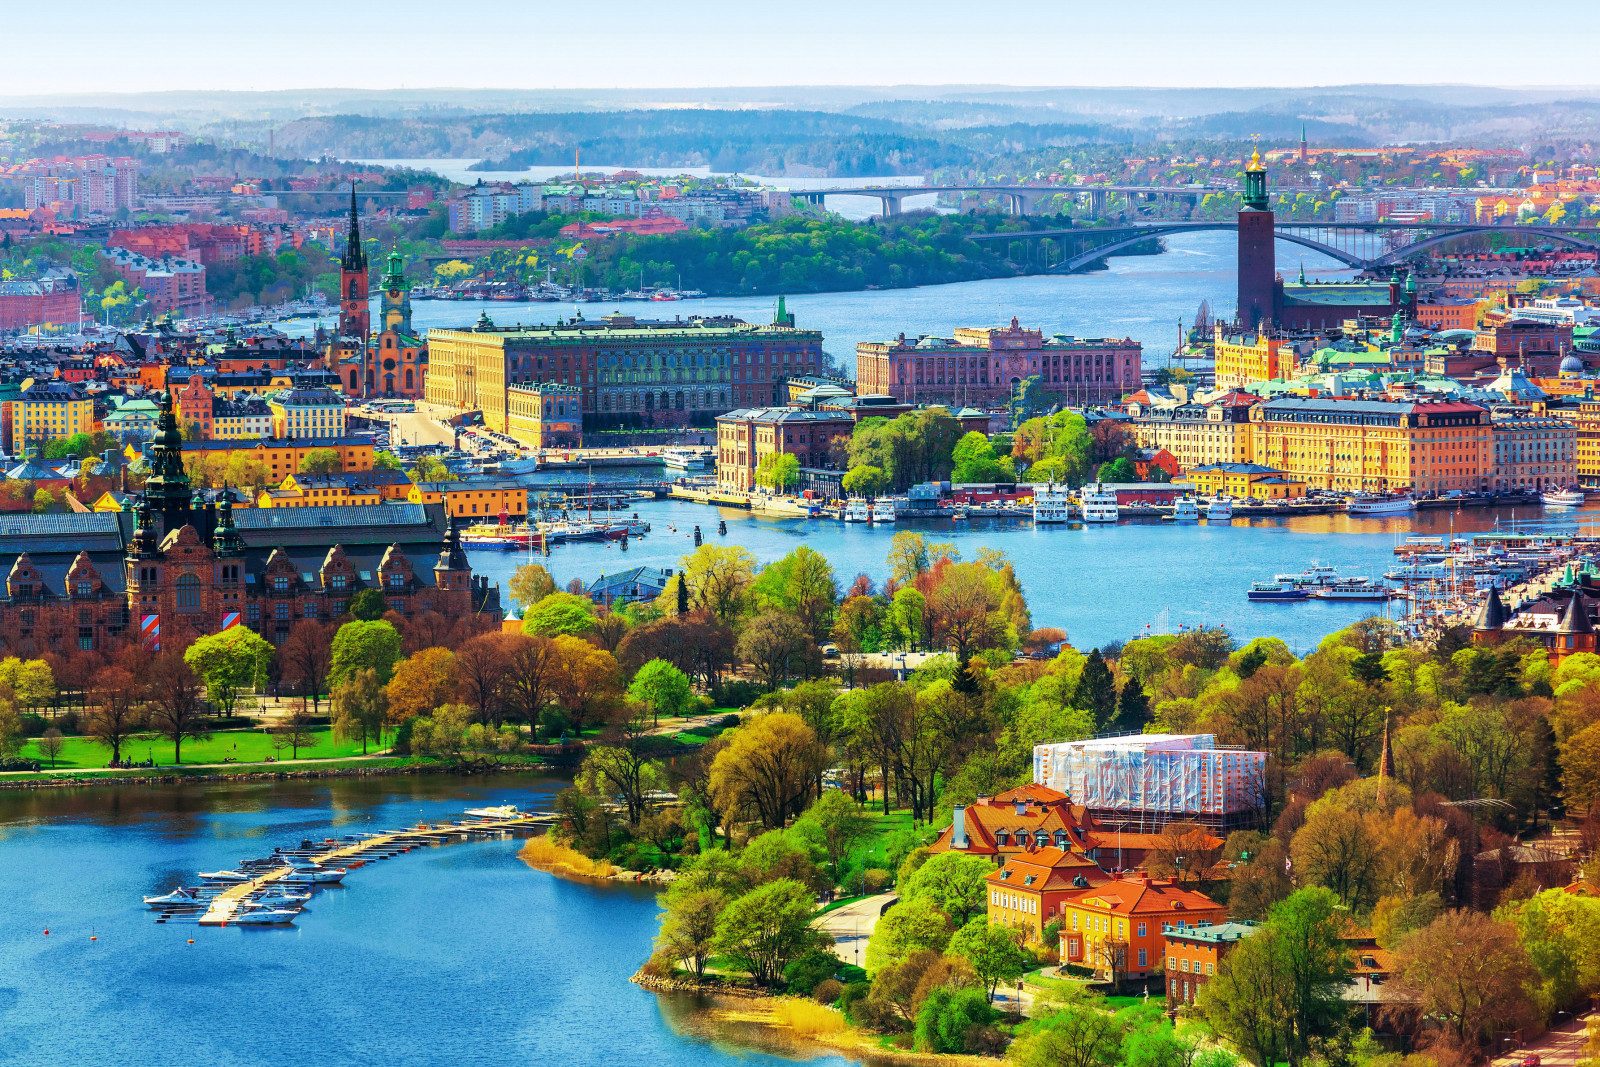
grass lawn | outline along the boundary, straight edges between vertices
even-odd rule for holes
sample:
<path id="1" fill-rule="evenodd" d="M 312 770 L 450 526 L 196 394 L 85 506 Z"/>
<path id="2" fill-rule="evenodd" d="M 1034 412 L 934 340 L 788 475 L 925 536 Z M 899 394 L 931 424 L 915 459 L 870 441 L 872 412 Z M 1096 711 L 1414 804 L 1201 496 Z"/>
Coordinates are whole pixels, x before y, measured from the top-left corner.
<path id="1" fill-rule="evenodd" d="M 257 730 L 217 732 L 205 741 L 187 740 L 182 745 L 183 764 L 219 763 L 230 757 L 241 763 L 263 762 L 269 757 L 286 759 L 293 758 L 290 750 L 274 751 L 271 736 Z M 61 751 L 54 764 L 38 749 L 36 740 L 30 741 L 20 755 L 40 759 L 44 769 L 105 768 L 110 758 L 109 749 L 87 737 L 65 737 Z M 300 748 L 299 759 L 330 759 L 362 755 L 360 743 L 336 738 L 330 728 L 309 731 L 318 740 L 314 746 Z M 173 747 L 170 741 L 159 737 L 142 738 L 125 743 L 122 750 L 124 757 L 135 760 L 154 759 L 159 766 L 172 766 Z M 369 744 L 369 751 L 377 750 L 380 746 Z"/>
<path id="2" fill-rule="evenodd" d="M 891 841 L 896 835 L 909 831 L 913 828 L 912 819 L 909 809 L 882 814 L 881 808 L 873 809 L 870 804 L 866 808 L 872 824 L 872 832 L 852 853 L 847 866 L 857 869 L 877 868 L 888 870 L 892 876 L 896 872 L 890 867 L 889 848 Z M 920 823 L 917 828 L 919 836 L 931 837 L 933 833 Z"/>
<path id="3" fill-rule="evenodd" d="M 230 765 L 226 768 L 190 766 L 186 763 L 183 767 L 158 767 L 155 772 L 147 768 L 140 768 L 111 771 L 103 770 L 92 775 L 66 768 L 52 772 L 47 767 L 40 772 L 0 772 L 0 781 L 33 780 L 52 777 L 89 783 L 122 778 L 139 778 L 159 772 L 164 775 L 199 776 L 235 773 L 270 772 L 276 768 L 277 764 L 250 764 Z M 302 765 L 292 765 L 285 770 L 338 770 L 359 767 L 364 769 L 418 766 L 434 762 L 424 758 L 400 757 L 384 757 L 372 760 L 352 760 L 330 759 L 318 762 L 313 768 Z"/>

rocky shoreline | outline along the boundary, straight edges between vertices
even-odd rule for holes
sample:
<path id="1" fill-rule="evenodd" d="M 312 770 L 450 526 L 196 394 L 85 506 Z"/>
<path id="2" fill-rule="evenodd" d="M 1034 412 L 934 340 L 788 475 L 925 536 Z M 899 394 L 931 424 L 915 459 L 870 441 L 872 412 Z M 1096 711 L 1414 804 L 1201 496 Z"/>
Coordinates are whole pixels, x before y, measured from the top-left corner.
<path id="1" fill-rule="evenodd" d="M 691 993 L 752 999 L 769 998 L 774 995 L 765 990 L 747 986 L 729 986 L 715 981 L 701 981 L 680 977 L 666 978 L 646 973 L 643 967 L 630 978 L 631 982 L 654 992 L 669 993 Z"/>

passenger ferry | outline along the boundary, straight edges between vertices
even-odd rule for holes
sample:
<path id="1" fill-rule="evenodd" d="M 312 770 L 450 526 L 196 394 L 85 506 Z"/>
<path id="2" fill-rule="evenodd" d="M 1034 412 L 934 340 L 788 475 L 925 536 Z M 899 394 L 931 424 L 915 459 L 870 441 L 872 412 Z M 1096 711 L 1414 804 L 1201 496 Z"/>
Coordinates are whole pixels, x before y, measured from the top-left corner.
<path id="1" fill-rule="evenodd" d="M 1407 513 L 1416 510 L 1416 500 L 1408 495 L 1390 494 L 1365 494 L 1348 497 L 1346 507 L 1347 513 L 1357 515 L 1369 515 Z"/>
<path id="2" fill-rule="evenodd" d="M 885 523 L 892 524 L 896 522 L 897 516 L 894 500 L 887 498 L 880 498 L 873 503 L 870 512 L 870 522 L 875 523 Z"/>
<path id="3" fill-rule="evenodd" d="M 1190 495 L 1186 494 L 1174 501 L 1173 512 L 1169 521 L 1182 522 L 1197 522 L 1201 516 L 1195 500 Z"/>
<path id="4" fill-rule="evenodd" d="M 1119 511 L 1116 490 L 1099 482 L 1085 487 L 1080 494 L 1080 505 L 1083 521 L 1088 523 L 1117 522 Z"/>
<path id="5" fill-rule="evenodd" d="M 708 451 L 683 448 L 667 448 L 662 451 L 661 457 L 665 466 L 669 468 L 688 471 L 693 470 L 704 470 L 709 469 L 711 457 Z"/>
<path id="6" fill-rule="evenodd" d="M 1066 487 L 1051 483 L 1047 486 L 1036 486 L 1034 490 L 1033 505 L 1033 519 L 1036 524 L 1057 524 L 1069 521 L 1069 493 Z"/>
<path id="7" fill-rule="evenodd" d="M 1583 491 L 1575 485 L 1563 488 L 1554 488 L 1545 490 L 1541 495 L 1541 501 L 1545 506 L 1566 507 L 1574 507 L 1582 505 L 1585 501 L 1586 497 Z"/>
<path id="8" fill-rule="evenodd" d="M 1352 601 L 1382 601 L 1390 599 L 1393 591 L 1387 587 L 1375 584 L 1365 577 L 1355 577 L 1340 580 L 1330 585 L 1324 586 L 1311 591 L 1310 595 L 1318 599 Z"/>
<path id="9" fill-rule="evenodd" d="M 851 498 L 846 504 L 843 514 L 843 521 L 850 523 L 868 523 L 872 521 L 871 508 L 867 501 L 857 498 Z"/>
<path id="10" fill-rule="evenodd" d="M 1206 519 L 1213 522 L 1224 521 L 1230 521 L 1232 517 L 1232 499 L 1226 496 L 1220 496 L 1212 499 L 1208 505 L 1205 514 Z"/>
<path id="11" fill-rule="evenodd" d="M 1295 601 L 1306 600 L 1310 595 L 1309 591 L 1291 581 L 1276 579 L 1271 581 L 1260 581 L 1253 583 L 1247 593 L 1247 599 L 1254 601 Z"/>

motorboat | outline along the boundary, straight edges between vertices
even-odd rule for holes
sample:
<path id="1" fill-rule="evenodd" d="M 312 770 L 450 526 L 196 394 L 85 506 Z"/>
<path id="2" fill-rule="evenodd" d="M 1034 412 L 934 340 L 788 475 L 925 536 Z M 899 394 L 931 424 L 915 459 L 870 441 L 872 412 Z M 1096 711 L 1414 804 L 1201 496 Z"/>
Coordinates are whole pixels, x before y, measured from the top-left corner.
<path id="1" fill-rule="evenodd" d="M 871 508 L 867 501 L 859 499 L 852 499 L 847 502 L 843 515 L 843 520 L 847 523 L 868 523 L 872 521 L 872 515 Z"/>
<path id="2" fill-rule="evenodd" d="M 1232 499 L 1226 496 L 1220 496 L 1212 499 L 1207 506 L 1205 514 L 1206 519 L 1211 522 L 1230 521 L 1232 517 Z"/>
<path id="3" fill-rule="evenodd" d="M 277 905 L 282 904 L 299 904 L 311 900 L 311 892 L 269 886 L 251 895 L 251 900 L 257 903 Z"/>
<path id="4" fill-rule="evenodd" d="M 1320 565 L 1314 563 L 1298 574 L 1275 574 L 1275 581 L 1287 581 L 1302 587 L 1321 587 L 1331 585 L 1341 580 L 1338 575 L 1335 567 L 1328 565 Z"/>
<path id="5" fill-rule="evenodd" d="M 1169 520 L 1176 522 L 1197 522 L 1200 517 L 1198 506 L 1193 497 L 1185 494 L 1175 500 L 1173 504 L 1173 511 Z"/>
<path id="6" fill-rule="evenodd" d="M 504 805 L 500 806 L 467 809 L 465 814 L 479 818 L 492 819 L 509 819 L 519 817 L 521 813 L 515 805 Z"/>
<path id="7" fill-rule="evenodd" d="M 870 513 L 872 523 L 887 523 L 892 524 L 896 522 L 897 518 L 896 508 L 893 500 L 886 498 L 880 498 L 873 503 Z"/>
<path id="8" fill-rule="evenodd" d="M 204 899 L 194 890 L 180 887 L 170 893 L 156 896 L 147 896 L 142 898 L 144 903 L 152 907 L 179 905 L 197 905 L 203 903 Z"/>
<path id="9" fill-rule="evenodd" d="M 243 882 L 251 880 L 251 876 L 242 872 L 230 870 L 222 870 L 211 872 L 199 872 L 199 878 L 210 881 L 233 882 Z"/>
<path id="10" fill-rule="evenodd" d="M 291 923 L 299 914 L 299 909 L 285 909 L 247 906 L 234 914 L 227 922 L 236 925 L 278 925 Z"/>
<path id="11" fill-rule="evenodd" d="M 711 465 L 711 456 L 709 451 L 681 448 L 667 448 L 662 451 L 661 457 L 665 467 L 681 470 L 707 470 Z"/>
<path id="12" fill-rule="evenodd" d="M 1407 495 L 1395 494 L 1363 494 L 1349 497 L 1346 504 L 1347 513 L 1355 515 L 1370 515 L 1407 513 L 1415 510 L 1417 505 L 1415 499 Z"/>
<path id="13" fill-rule="evenodd" d="M 1066 486 L 1058 486 L 1052 482 L 1046 486 L 1035 486 L 1033 501 L 1033 519 L 1036 524 L 1056 524 L 1069 522 L 1069 492 Z"/>
<path id="14" fill-rule="evenodd" d="M 1119 515 L 1119 508 L 1116 490 L 1101 483 L 1084 487 L 1079 498 L 1082 520 L 1086 523 L 1117 522 Z"/>
<path id="15" fill-rule="evenodd" d="M 1310 592 L 1292 581 L 1277 579 L 1270 581 L 1259 581 L 1252 584 L 1247 593 L 1247 599 L 1254 601 L 1296 601 L 1308 599 Z"/>
<path id="16" fill-rule="evenodd" d="M 280 882 L 295 884 L 327 884 L 338 883 L 349 872 L 344 868 L 336 868 L 317 865 L 295 867 L 281 877 Z"/>
<path id="17" fill-rule="evenodd" d="M 1583 491 L 1574 485 L 1569 487 L 1548 489 L 1541 493 L 1541 501 L 1545 506 L 1566 507 L 1574 507 L 1582 505 L 1585 501 L 1586 497 Z"/>

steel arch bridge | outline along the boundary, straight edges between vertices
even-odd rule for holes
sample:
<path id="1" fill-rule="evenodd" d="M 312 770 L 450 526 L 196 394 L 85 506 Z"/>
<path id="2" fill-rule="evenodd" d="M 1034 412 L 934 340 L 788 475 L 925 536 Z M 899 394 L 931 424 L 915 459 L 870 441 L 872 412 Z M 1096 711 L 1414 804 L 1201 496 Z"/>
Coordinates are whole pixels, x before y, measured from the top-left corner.
<path id="1" fill-rule="evenodd" d="M 1415 253 L 1467 236 L 1489 233 L 1537 239 L 1600 251 L 1600 234 L 1594 228 L 1468 224 L 1422 225 L 1378 222 L 1338 224 L 1287 220 L 1275 224 L 1275 237 L 1319 252 L 1358 270 L 1397 265 Z M 1027 259 L 1047 258 L 1046 273 L 1074 273 L 1106 257 L 1150 239 L 1190 232 L 1237 230 L 1236 220 L 1155 223 L 1110 227 L 1007 232 L 973 235 L 970 239 L 979 243 L 1025 243 Z M 1329 241 L 1333 235 L 1353 233 L 1372 239 L 1383 236 L 1380 253 L 1363 255 Z M 1393 233 L 1409 239 L 1394 247 L 1386 237 Z M 1052 241 L 1060 258 L 1048 256 Z"/>

